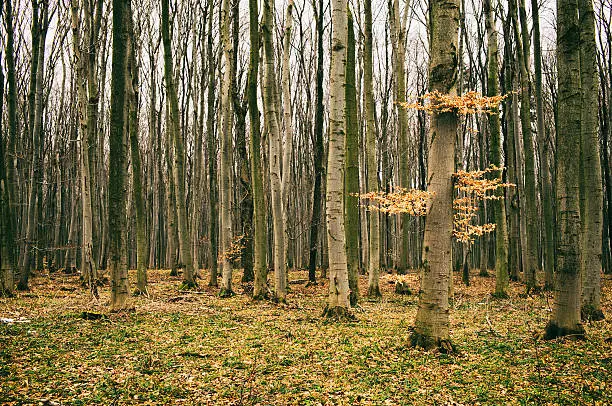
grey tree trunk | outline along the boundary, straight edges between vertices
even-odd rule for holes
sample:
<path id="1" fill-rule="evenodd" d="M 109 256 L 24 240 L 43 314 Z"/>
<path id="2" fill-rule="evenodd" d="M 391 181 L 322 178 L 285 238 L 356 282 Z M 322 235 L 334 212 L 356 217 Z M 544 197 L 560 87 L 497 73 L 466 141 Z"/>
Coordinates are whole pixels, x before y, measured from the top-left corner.
<path id="1" fill-rule="evenodd" d="M 558 99 L 557 166 L 557 262 L 557 269 L 553 310 L 550 321 L 546 327 L 545 337 L 549 339 L 567 335 L 584 335 L 584 328 L 581 323 L 581 242 L 580 191 L 579 183 L 580 169 L 580 160 L 575 158 L 576 151 L 580 151 L 581 138 L 576 135 L 581 134 L 582 106 L 582 97 L 580 67 L 580 28 L 577 2 L 569 0 L 557 0 L 557 37 Z"/>
<path id="2" fill-rule="evenodd" d="M 430 200 L 425 228 L 423 256 L 423 276 L 421 284 L 421 294 L 415 322 L 415 331 L 412 337 L 412 343 L 426 348 L 437 347 L 446 352 L 454 351 L 450 342 L 449 303 L 449 285 L 451 281 L 452 259 L 453 197 L 452 175 L 454 171 L 455 145 L 455 137 L 458 121 L 456 112 L 433 113 L 431 120 L 429 148 L 428 191 L 433 194 Z M 430 5 L 430 54 L 429 71 L 430 89 L 445 94 L 456 95 L 459 0 L 431 0 Z"/>

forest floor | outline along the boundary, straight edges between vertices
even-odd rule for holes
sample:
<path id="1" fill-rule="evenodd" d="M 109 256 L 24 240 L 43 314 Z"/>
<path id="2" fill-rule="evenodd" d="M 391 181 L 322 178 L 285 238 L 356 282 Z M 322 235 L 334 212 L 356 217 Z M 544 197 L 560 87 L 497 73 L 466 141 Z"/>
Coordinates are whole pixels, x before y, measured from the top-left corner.
<path id="1" fill-rule="evenodd" d="M 178 292 L 180 278 L 168 276 L 168 271 L 150 271 L 150 296 L 133 298 L 134 313 L 108 314 L 109 287 L 101 288 L 101 300 L 92 300 L 88 291 L 80 287 L 78 277 L 59 273 L 38 275 L 31 282 L 31 291 L 10 299 L 0 299 L 0 318 L 13 319 L 15 323 L 0 322 L 0 404 L 81 405 L 139 404 L 328 405 L 377 404 L 381 405 L 506 404 L 612 404 L 612 277 L 605 275 L 603 287 L 604 321 L 586 323 L 587 341 L 564 339 L 545 341 L 538 338 L 550 316 L 551 294 L 522 297 L 523 285 L 512 283 L 510 299 L 492 299 L 495 278 L 472 275 L 472 285 L 466 288 L 455 273 L 455 298 L 451 312 L 452 338 L 459 351 L 455 356 L 408 347 L 409 337 L 417 306 L 417 297 L 394 294 L 391 275 L 382 276 L 383 300 L 375 301 L 362 300 L 353 323 L 336 323 L 320 318 L 328 286 L 303 287 L 307 272 L 292 272 L 288 305 L 252 301 L 245 293 L 226 299 L 216 297 L 217 289 L 204 288 L 196 292 Z M 84 311 L 103 314 L 99 320 L 84 320 Z M 416 274 L 407 277 L 414 292 L 419 288 Z M 366 290 L 367 279 L 361 276 L 361 292 Z M 241 289 L 237 272 L 235 286 Z"/>

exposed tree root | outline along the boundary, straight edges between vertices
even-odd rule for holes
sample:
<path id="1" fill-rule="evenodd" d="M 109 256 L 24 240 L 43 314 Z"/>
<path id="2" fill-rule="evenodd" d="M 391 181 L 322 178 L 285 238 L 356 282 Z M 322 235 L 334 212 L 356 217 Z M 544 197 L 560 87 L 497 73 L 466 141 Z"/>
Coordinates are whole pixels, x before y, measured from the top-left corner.
<path id="1" fill-rule="evenodd" d="M 330 320 L 341 322 L 355 321 L 356 317 L 352 314 L 348 308 L 338 306 L 330 308 L 329 306 L 326 306 L 323 312 L 322 316 Z"/>
<path id="2" fill-rule="evenodd" d="M 426 350 L 437 349 L 442 353 L 449 354 L 458 353 L 456 348 L 449 339 L 441 339 L 425 335 L 415 332 L 413 332 L 410 337 L 411 346 L 416 348 L 418 347 L 422 348 Z"/>

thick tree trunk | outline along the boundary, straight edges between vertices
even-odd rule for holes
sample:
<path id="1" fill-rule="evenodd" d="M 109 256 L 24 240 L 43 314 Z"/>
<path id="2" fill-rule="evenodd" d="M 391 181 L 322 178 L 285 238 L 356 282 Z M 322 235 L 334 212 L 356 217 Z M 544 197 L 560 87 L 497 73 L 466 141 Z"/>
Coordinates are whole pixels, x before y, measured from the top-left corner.
<path id="1" fill-rule="evenodd" d="M 347 47 L 347 0 L 332 0 L 332 50 L 330 74 L 330 115 L 329 146 L 327 172 L 326 207 L 329 265 L 329 288 L 328 301 L 324 314 L 328 317 L 341 319 L 350 318 L 349 278 L 347 264 L 344 216 L 344 152 L 346 119 L 345 114 L 346 59 Z"/>
<path id="2" fill-rule="evenodd" d="M 603 195 L 598 130 L 598 112 L 596 108 L 598 101 L 599 85 L 597 67 L 597 47 L 595 39 L 595 18 L 592 0 L 578 0 L 580 20 L 580 67 L 582 95 L 580 193 L 582 236 L 581 268 L 583 287 L 582 315 L 584 319 L 600 320 L 604 317 L 601 307 L 601 276 L 602 264 L 601 260 L 602 252 Z"/>
<path id="3" fill-rule="evenodd" d="M 558 101 L 557 165 L 557 252 L 558 263 L 555 285 L 555 298 L 551 318 L 546 328 L 546 338 L 554 338 L 566 335 L 584 335 L 584 329 L 581 322 L 581 231 L 579 182 L 580 170 L 580 160 L 575 159 L 575 155 L 580 149 L 581 120 L 582 105 L 580 67 L 580 29 L 577 2 L 569 0 L 557 0 L 557 33 Z"/>
<path id="4" fill-rule="evenodd" d="M 453 194 L 452 175 L 454 171 L 455 141 L 458 120 L 456 112 L 433 113 L 431 121 L 429 152 L 428 191 L 432 193 L 425 228 L 423 262 L 423 278 L 421 284 L 421 292 L 412 343 L 426 348 L 439 347 L 445 351 L 452 351 L 449 329 L 449 288 L 452 266 Z M 458 57 L 457 53 L 459 10 L 459 0 L 431 0 L 430 5 L 430 57 L 429 70 L 430 88 L 443 94 L 456 95 L 457 65 Z"/>
<path id="5" fill-rule="evenodd" d="M 126 88 L 126 71 L 128 35 L 125 14 L 129 8 L 128 0 L 113 0 L 113 48 L 111 83 L 110 149 L 109 162 L 109 206 L 108 210 L 109 226 L 109 248 L 111 283 L 111 310 L 116 311 L 125 309 L 128 305 L 129 287 L 126 257 L 126 203 L 127 153 L 126 138 L 124 132 L 124 111 Z"/>

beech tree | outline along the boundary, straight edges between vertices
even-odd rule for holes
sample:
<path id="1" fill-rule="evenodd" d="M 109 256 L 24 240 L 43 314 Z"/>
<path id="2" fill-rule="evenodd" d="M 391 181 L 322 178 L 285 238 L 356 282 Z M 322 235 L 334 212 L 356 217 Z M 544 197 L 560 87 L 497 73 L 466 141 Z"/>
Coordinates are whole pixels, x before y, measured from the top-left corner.
<path id="1" fill-rule="evenodd" d="M 451 281 L 452 257 L 453 203 L 452 175 L 454 171 L 455 139 L 458 118 L 455 110 L 445 112 L 434 112 L 431 117 L 428 165 L 428 191 L 432 193 L 426 221 L 423 248 L 423 271 L 421 285 L 421 294 L 415 324 L 415 330 L 411 339 L 412 343 L 426 348 L 439 347 L 446 351 L 452 351 L 449 329 L 449 285 Z M 444 95 L 456 95 L 459 6 L 459 0 L 431 0 L 430 5 L 430 43 L 429 86 L 432 91 L 437 91 Z"/>
<path id="2" fill-rule="evenodd" d="M 567 335 L 584 335 L 584 328 L 581 323 L 581 245 L 582 234 L 581 229 L 579 184 L 580 168 L 580 160 L 574 158 L 575 151 L 580 151 L 581 138 L 575 135 L 582 134 L 582 109 L 589 106 L 582 106 L 582 91 L 588 89 L 582 89 L 581 84 L 580 36 L 579 10 L 576 2 L 565 0 L 557 0 L 557 56 L 559 101 L 558 99 L 557 168 L 556 196 L 557 204 L 557 263 L 555 287 L 555 298 L 551 318 L 546 328 L 545 338 L 554 338 Z"/>
<path id="3" fill-rule="evenodd" d="M 347 264 L 344 213 L 344 151 L 346 114 L 345 110 L 346 62 L 348 25 L 347 18 L 347 0 L 332 0 L 332 56 L 330 72 L 330 114 L 329 147 L 327 171 L 326 212 L 329 264 L 329 288 L 328 301 L 324 314 L 328 317 L 341 319 L 350 318 L 349 278 Z"/>

